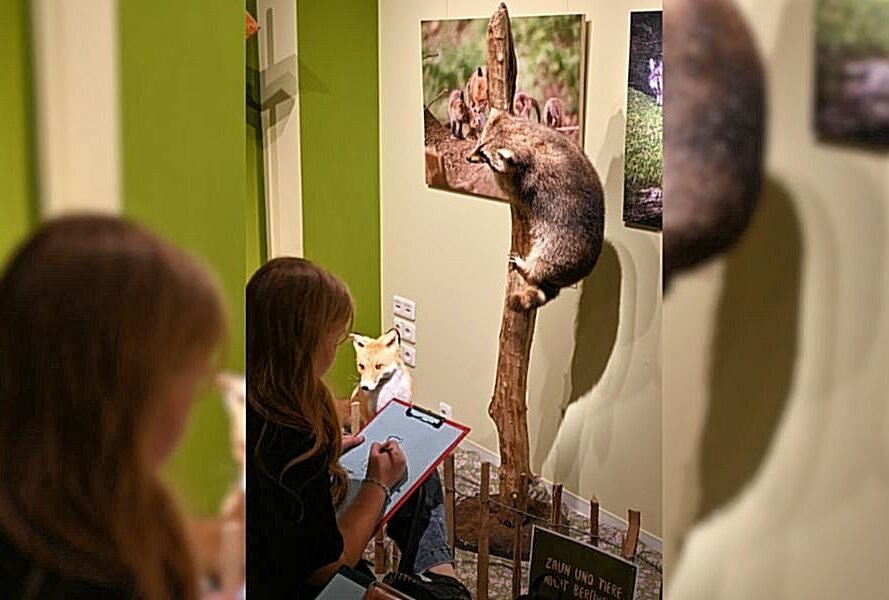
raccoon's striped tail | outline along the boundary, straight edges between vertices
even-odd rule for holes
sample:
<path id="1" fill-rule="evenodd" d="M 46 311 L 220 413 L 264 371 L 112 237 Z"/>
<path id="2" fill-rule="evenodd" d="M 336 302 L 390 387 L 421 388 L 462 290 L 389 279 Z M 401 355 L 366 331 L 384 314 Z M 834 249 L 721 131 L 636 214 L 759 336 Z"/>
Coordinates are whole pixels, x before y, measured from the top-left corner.
<path id="1" fill-rule="evenodd" d="M 521 291 L 511 294 L 509 298 L 509 307 L 518 312 L 527 311 L 542 306 L 557 296 L 559 292 L 559 288 L 551 286 L 527 284 Z"/>

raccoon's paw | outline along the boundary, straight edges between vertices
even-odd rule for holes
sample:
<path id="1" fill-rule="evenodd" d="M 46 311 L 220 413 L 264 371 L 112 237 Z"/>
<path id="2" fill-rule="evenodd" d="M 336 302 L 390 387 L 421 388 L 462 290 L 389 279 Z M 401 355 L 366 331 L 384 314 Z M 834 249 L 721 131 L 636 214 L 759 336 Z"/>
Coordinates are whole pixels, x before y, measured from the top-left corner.
<path id="1" fill-rule="evenodd" d="M 526 260 L 517 253 L 511 252 L 508 257 L 510 267 L 514 268 L 520 272 L 524 278 L 528 266 Z"/>
<path id="2" fill-rule="evenodd" d="M 509 304 L 510 308 L 518 312 L 528 311 L 541 306 L 547 302 L 547 298 L 543 290 L 536 286 L 528 286 L 521 291 L 510 295 L 509 300 Z"/>

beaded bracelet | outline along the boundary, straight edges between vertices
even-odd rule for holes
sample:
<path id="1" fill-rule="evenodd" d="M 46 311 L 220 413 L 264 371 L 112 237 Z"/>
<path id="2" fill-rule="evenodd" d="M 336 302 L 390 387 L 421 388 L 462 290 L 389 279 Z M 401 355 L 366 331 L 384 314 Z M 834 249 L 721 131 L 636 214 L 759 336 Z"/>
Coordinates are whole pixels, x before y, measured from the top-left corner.
<path id="1" fill-rule="evenodd" d="M 391 500 L 391 493 L 389 488 L 385 484 L 378 480 L 371 477 L 367 477 L 363 479 L 362 483 L 368 483 L 373 484 L 380 487 L 384 491 L 385 495 L 385 504 L 388 504 Z"/>

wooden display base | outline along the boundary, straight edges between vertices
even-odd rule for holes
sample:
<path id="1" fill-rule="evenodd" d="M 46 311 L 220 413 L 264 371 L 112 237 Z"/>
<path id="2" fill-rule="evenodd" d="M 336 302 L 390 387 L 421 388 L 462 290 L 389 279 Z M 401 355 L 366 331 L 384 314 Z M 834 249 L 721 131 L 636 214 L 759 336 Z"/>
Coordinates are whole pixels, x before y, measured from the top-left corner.
<path id="1" fill-rule="evenodd" d="M 520 515 L 495 503 L 501 501 L 498 494 L 490 495 L 489 532 L 489 550 L 492 555 L 512 560 L 515 535 L 515 519 Z M 456 547 L 462 550 L 478 553 L 478 545 L 480 514 L 480 501 L 477 496 L 463 499 L 456 504 L 456 516 L 455 539 Z M 531 544 L 532 524 L 547 526 L 551 511 L 551 504 L 529 498 L 526 512 L 538 518 L 522 516 L 522 560 L 529 560 Z"/>

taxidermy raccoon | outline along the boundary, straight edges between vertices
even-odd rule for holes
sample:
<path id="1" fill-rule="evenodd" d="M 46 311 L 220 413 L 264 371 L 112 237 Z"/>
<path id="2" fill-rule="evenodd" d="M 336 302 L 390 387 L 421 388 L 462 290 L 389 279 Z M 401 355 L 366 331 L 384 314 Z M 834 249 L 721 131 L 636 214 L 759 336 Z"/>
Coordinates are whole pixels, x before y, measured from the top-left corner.
<path id="1" fill-rule="evenodd" d="M 741 15 L 729 0 L 677 0 L 664 15 L 665 38 L 687 40 L 685 44 L 666 44 L 664 60 L 669 66 L 669 76 L 665 90 L 665 121 L 670 125 L 664 129 L 664 188 L 663 251 L 665 288 L 674 273 L 697 265 L 731 247 L 745 230 L 756 207 L 763 179 L 763 151 L 766 117 L 764 73 L 754 41 Z"/>
<path id="2" fill-rule="evenodd" d="M 531 121 L 531 110 L 536 111 L 537 122 L 541 123 L 541 113 L 539 104 L 535 98 L 524 92 L 519 91 L 515 94 L 513 102 L 513 113 L 517 116 Z"/>
<path id="3" fill-rule="evenodd" d="M 544 108 L 544 121 L 546 125 L 552 128 L 560 128 L 563 124 L 564 107 L 561 100 L 556 97 L 551 97 L 546 101 Z"/>
<path id="4" fill-rule="evenodd" d="M 510 255 L 510 261 L 527 283 L 525 289 L 511 296 L 508 303 L 515 310 L 528 310 L 542 305 L 558 295 L 560 289 L 575 284 L 591 272 L 601 251 L 604 227 L 604 206 L 603 191 L 597 172 L 577 144 L 567 136 L 542 125 L 510 115 L 502 111 L 493 111 L 476 149 L 467 157 L 468 162 L 485 163 L 493 170 L 495 179 L 512 204 L 526 212 L 530 225 L 531 245 L 527 256 Z"/>
<path id="5" fill-rule="evenodd" d="M 449 122 L 450 130 L 453 136 L 459 139 L 463 139 L 463 125 L 470 123 L 470 117 L 468 109 L 465 103 L 462 90 L 453 90 L 450 95 L 448 108 Z"/>

